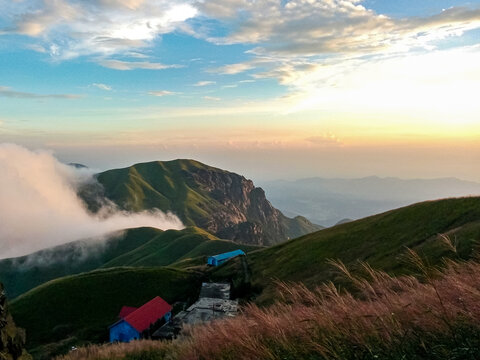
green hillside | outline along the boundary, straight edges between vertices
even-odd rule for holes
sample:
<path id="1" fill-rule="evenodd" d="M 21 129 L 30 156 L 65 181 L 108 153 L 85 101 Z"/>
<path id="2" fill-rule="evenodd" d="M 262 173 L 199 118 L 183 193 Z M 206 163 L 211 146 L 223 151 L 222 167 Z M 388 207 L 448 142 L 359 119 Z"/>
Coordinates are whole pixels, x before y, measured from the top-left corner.
<path id="1" fill-rule="evenodd" d="M 49 349 L 55 352 L 63 346 L 78 344 L 88 341 L 100 342 L 108 339 L 108 326 L 116 321 L 116 316 L 123 305 L 134 306 L 139 306 L 157 295 L 163 298 L 170 303 L 177 301 L 191 301 L 195 299 L 200 288 L 201 278 L 197 273 L 165 268 L 115 268 L 104 270 L 97 270 L 92 272 L 66 277 L 51 281 L 32 290 L 20 296 L 11 303 L 11 311 L 18 325 L 26 329 L 27 333 L 27 347 L 35 355 L 48 353 Z"/>
<path id="2" fill-rule="evenodd" d="M 161 230 L 150 228 L 140 228 L 127 230 L 118 234 L 113 234 L 108 240 L 100 241 L 94 239 L 77 241 L 36 252 L 27 256 L 10 259 L 0 260 L 0 279 L 4 284 L 9 297 L 13 298 L 47 281 L 64 276 L 92 270 L 102 266 L 107 262 L 142 245 L 163 232 Z"/>
<path id="3" fill-rule="evenodd" d="M 261 245 L 270 245 L 317 230 L 321 228 L 302 217 L 291 219 L 286 217 L 269 203 L 262 189 L 254 186 L 252 181 L 233 173 L 206 165 L 193 160 L 162 161 L 137 164 L 127 168 L 110 170 L 96 175 L 100 185 L 89 185 L 79 192 L 92 211 L 96 211 L 103 203 L 98 199 L 106 198 L 125 210 L 136 211 L 156 209 L 176 214 L 186 226 L 197 226 L 219 237 L 245 243 Z"/>
<path id="4" fill-rule="evenodd" d="M 273 279 L 303 282 L 310 286 L 329 280 L 336 280 L 337 272 L 327 263 L 327 259 L 341 259 L 349 268 L 354 268 L 358 261 L 365 261 L 375 268 L 384 270 L 397 275 L 407 271 L 404 254 L 407 247 L 414 249 L 433 264 L 438 264 L 443 256 L 466 258 L 471 255 L 472 249 L 480 239 L 480 198 L 473 197 L 426 202 L 417 204 L 323 230 L 268 248 L 250 253 L 246 259 L 249 271 L 249 287 L 262 294 L 257 298 L 258 302 L 271 301 L 273 296 Z M 235 260 L 211 272 L 212 279 L 233 279 L 238 286 L 245 286 L 242 259 Z M 444 246 L 439 234 L 447 234 L 457 245 L 457 255 Z"/>
<path id="5" fill-rule="evenodd" d="M 178 266 L 184 260 L 191 260 L 198 257 L 203 257 L 237 249 L 241 249 L 247 252 L 258 249 L 260 247 L 237 244 L 231 241 L 221 240 L 201 229 L 196 227 L 191 227 L 180 231 L 174 230 L 168 230 L 163 232 L 142 245 L 104 264 L 102 267 L 131 266 L 165 266 L 169 265 Z"/>
<path id="6" fill-rule="evenodd" d="M 122 266 L 166 266 L 176 263 L 176 267 L 184 267 L 204 263 L 203 257 L 237 249 L 239 248 L 247 252 L 259 248 L 254 246 L 236 244 L 231 241 L 221 240 L 203 230 L 193 227 L 180 230 L 170 230 L 166 231 L 150 228 L 129 229 L 122 233 L 113 236 L 104 242 L 93 240 L 78 241 L 41 251 L 24 257 L 0 261 L 0 278 L 5 284 L 9 297 L 13 298 L 47 281 L 64 276 L 85 272 L 100 268 L 106 268 Z"/>

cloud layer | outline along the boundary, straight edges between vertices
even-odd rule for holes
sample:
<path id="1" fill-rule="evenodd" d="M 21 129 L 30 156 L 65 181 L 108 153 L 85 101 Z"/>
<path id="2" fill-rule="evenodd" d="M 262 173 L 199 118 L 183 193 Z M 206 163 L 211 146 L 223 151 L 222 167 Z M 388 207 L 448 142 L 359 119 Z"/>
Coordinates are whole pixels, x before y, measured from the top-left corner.
<path id="1" fill-rule="evenodd" d="M 50 153 L 42 151 L 33 152 L 19 146 L 8 144 L 0 144 L 0 210 L 0 258 L 20 256 L 45 248 L 80 239 L 103 236 L 108 233 L 129 228 L 148 226 L 163 229 L 180 229 L 184 227 L 177 217 L 157 211 L 152 212 L 130 213 L 109 210 L 110 215 L 106 218 L 94 216 L 87 212 L 83 203 L 75 194 L 78 186 L 88 181 L 93 181 L 90 173 L 60 163 Z"/>

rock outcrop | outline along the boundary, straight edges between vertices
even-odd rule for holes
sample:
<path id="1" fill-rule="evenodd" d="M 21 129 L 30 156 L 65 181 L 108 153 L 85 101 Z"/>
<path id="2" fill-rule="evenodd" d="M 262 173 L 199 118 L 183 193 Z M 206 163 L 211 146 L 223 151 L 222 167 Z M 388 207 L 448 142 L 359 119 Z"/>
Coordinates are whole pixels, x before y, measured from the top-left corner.
<path id="1" fill-rule="evenodd" d="M 0 282 L 0 360 L 30 360 L 31 358 L 26 352 L 24 348 L 25 340 L 25 333 L 22 329 L 16 328 L 11 316 L 8 311 L 7 300 L 3 286 Z"/>

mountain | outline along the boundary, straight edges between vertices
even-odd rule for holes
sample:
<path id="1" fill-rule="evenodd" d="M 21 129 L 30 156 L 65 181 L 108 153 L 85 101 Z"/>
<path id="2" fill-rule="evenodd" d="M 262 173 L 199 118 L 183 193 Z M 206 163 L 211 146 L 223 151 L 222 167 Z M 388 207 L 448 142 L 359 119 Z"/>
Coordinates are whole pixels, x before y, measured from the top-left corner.
<path id="1" fill-rule="evenodd" d="M 301 282 L 311 287 L 318 285 L 326 281 L 333 281 L 338 284 L 338 274 L 329 263 L 328 259 L 339 259 L 352 269 L 358 266 L 359 261 L 367 262 L 375 269 L 384 270 L 392 274 L 404 274 L 410 272 L 405 257 L 407 247 L 416 251 L 432 265 L 440 265 L 443 257 L 452 257 L 458 259 L 465 259 L 472 255 L 480 237 L 480 197 L 448 199 L 420 203 L 322 230 L 287 242 L 248 254 L 246 259 L 236 259 L 219 268 L 213 269 L 210 275 L 215 280 L 231 280 L 240 288 L 239 292 L 250 289 L 257 302 L 271 302 L 275 297 L 273 279 L 284 281 Z M 456 254 L 444 241 L 442 234 L 447 235 L 456 246 Z M 246 274 L 244 268 L 249 268 Z"/>
<path id="2" fill-rule="evenodd" d="M 87 342 L 102 342 L 108 340 L 108 326 L 117 321 L 117 316 L 122 306 L 126 305 L 138 307 L 156 296 L 160 296 L 172 305 L 178 301 L 193 302 L 198 295 L 202 279 L 199 273 L 159 267 L 158 268 L 118 268 L 106 269 L 65 277 L 48 282 L 14 299 L 11 304 L 11 311 L 17 323 L 27 330 L 27 347 L 36 359 L 51 359 L 52 355 L 67 351 L 72 346 L 78 346 Z"/>
<path id="3" fill-rule="evenodd" d="M 441 265 L 444 258 L 467 259 L 472 255 L 480 237 L 480 197 L 432 201 L 420 203 L 326 229 L 269 247 L 248 252 L 246 257 L 238 257 L 217 268 L 195 267 L 185 270 L 181 264 L 186 261 L 188 265 L 204 263 L 204 258 L 195 256 L 204 253 L 203 248 L 225 243 L 197 228 L 185 229 L 184 233 L 173 231 L 159 232 L 157 236 L 145 240 L 140 244 L 107 262 L 102 266 L 118 266 L 126 264 L 139 267 L 118 267 L 97 270 L 50 281 L 31 290 L 12 301 L 12 313 L 18 324 L 26 329 L 29 336 L 27 346 L 35 356 L 50 349 L 55 353 L 63 351 L 72 345 L 92 341 L 102 341 L 106 335 L 106 328 L 114 319 L 117 311 L 123 305 L 137 305 L 156 294 L 167 297 L 171 301 L 190 299 L 199 291 L 201 281 L 232 281 L 234 296 L 264 304 L 273 303 L 277 298 L 275 280 L 302 283 L 311 288 L 331 280 L 339 287 L 347 286 L 344 279 L 329 263 L 329 259 L 340 259 L 354 274 L 359 268 L 359 261 L 365 261 L 375 268 L 393 274 L 414 274 L 406 259 L 407 247 L 413 249 L 431 265 Z M 185 231 L 208 238 L 178 254 L 176 249 L 182 249 L 195 240 L 183 242 Z M 442 235 L 450 237 L 456 248 L 445 244 Z M 174 261 L 169 267 L 143 267 L 155 264 L 165 264 Z M 136 231 L 156 234 L 155 229 L 140 229 Z M 167 240 L 158 240 L 167 235 Z M 164 260 L 169 253 L 172 257 Z"/>
<path id="4" fill-rule="evenodd" d="M 337 179 L 311 178 L 289 181 L 281 180 L 261 183 L 270 201 L 288 216 L 303 215 L 313 222 L 327 226 L 331 226 L 345 218 L 358 219 L 422 201 L 453 197 L 480 195 L 480 183 L 465 181 L 454 178 L 428 179 L 413 179 L 407 180 L 396 178 L 383 178 L 373 176 L 357 179 Z"/>
<path id="5" fill-rule="evenodd" d="M 31 358 L 26 352 L 24 348 L 25 340 L 25 335 L 24 331 L 16 327 L 9 312 L 7 301 L 3 286 L 0 282 L 0 359 L 5 360 L 30 360 Z"/>
<path id="6" fill-rule="evenodd" d="M 246 252 L 258 249 L 256 246 L 240 245 L 231 241 L 221 240 L 201 229 L 194 227 L 190 227 L 182 230 L 169 230 L 165 231 L 151 228 L 141 228 L 131 229 L 115 234 L 103 241 L 96 239 L 81 240 L 47 249 L 25 256 L 17 258 L 0 260 L 0 278 L 4 283 L 8 294 L 12 299 L 29 290 L 50 280 L 64 276 L 90 271 L 96 269 L 123 266 L 167 266 L 178 262 L 177 267 L 191 266 L 203 262 L 199 257 L 230 251 L 240 248 Z"/>
<path id="7" fill-rule="evenodd" d="M 286 217 L 267 200 L 263 190 L 254 186 L 253 182 L 240 175 L 206 165 L 193 160 L 175 160 L 164 162 L 158 161 L 138 164 L 125 168 L 106 171 L 96 175 L 99 184 L 87 186 L 80 190 L 80 195 L 88 205 L 90 210 L 97 211 L 102 204 L 101 199 L 107 199 L 125 210 L 138 211 L 157 208 L 165 212 L 169 211 L 175 214 L 188 226 L 197 226 L 220 238 L 232 240 L 236 242 L 257 245 L 272 245 L 322 228 L 299 216 L 292 218 Z"/>

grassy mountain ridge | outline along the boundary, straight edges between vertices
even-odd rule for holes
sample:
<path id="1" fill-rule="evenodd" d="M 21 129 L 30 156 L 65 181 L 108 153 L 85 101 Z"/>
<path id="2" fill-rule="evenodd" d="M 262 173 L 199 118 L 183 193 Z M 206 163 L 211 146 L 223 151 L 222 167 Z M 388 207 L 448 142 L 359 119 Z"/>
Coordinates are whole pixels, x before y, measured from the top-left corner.
<path id="1" fill-rule="evenodd" d="M 64 276 L 90 271 L 96 269 L 123 266 L 167 266 L 183 260 L 215 254 L 240 248 L 247 252 L 258 248 L 253 246 L 235 244 L 231 241 L 221 240 L 201 229 L 193 227 L 180 230 L 170 230 L 164 231 L 152 228 L 145 228 L 129 229 L 122 233 L 115 235 L 104 241 L 94 239 L 77 241 L 37 252 L 20 258 L 0 260 L 0 278 L 5 284 L 9 296 L 13 298 L 47 281 Z M 178 267 L 185 266 L 192 263 L 182 262 Z"/>
<path id="2" fill-rule="evenodd" d="M 271 301 L 273 297 L 272 279 L 301 282 L 311 286 L 330 280 L 336 280 L 336 273 L 328 263 L 327 259 L 340 259 L 350 267 L 354 267 L 360 261 L 365 261 L 375 268 L 401 275 L 407 271 L 403 256 L 407 247 L 415 250 L 433 264 L 438 264 L 443 256 L 451 256 L 468 259 L 480 238 L 480 197 L 469 198 L 449 199 L 420 203 L 319 231 L 281 244 L 251 253 L 246 258 L 249 267 L 252 286 L 262 292 L 257 301 Z M 231 279 L 241 283 L 242 265 L 239 258 L 213 271 L 211 276 L 215 279 Z M 457 245 L 457 253 L 453 254 L 443 243 L 438 234 L 447 234 Z"/>
<path id="3" fill-rule="evenodd" d="M 266 245 L 278 243 L 289 238 L 296 237 L 319 229 L 320 227 L 301 217 L 290 219 L 274 208 L 266 198 L 263 190 L 254 186 L 252 181 L 237 174 L 203 164 L 197 161 L 183 159 L 163 162 L 159 161 L 136 164 L 126 168 L 109 170 L 96 175 L 98 182 L 101 186 L 89 185 L 80 191 L 81 196 L 93 212 L 102 205 L 97 200 L 105 197 L 125 210 L 138 211 L 157 208 L 165 212 L 173 212 L 188 226 L 197 226 L 221 238 L 257 245 Z"/>

